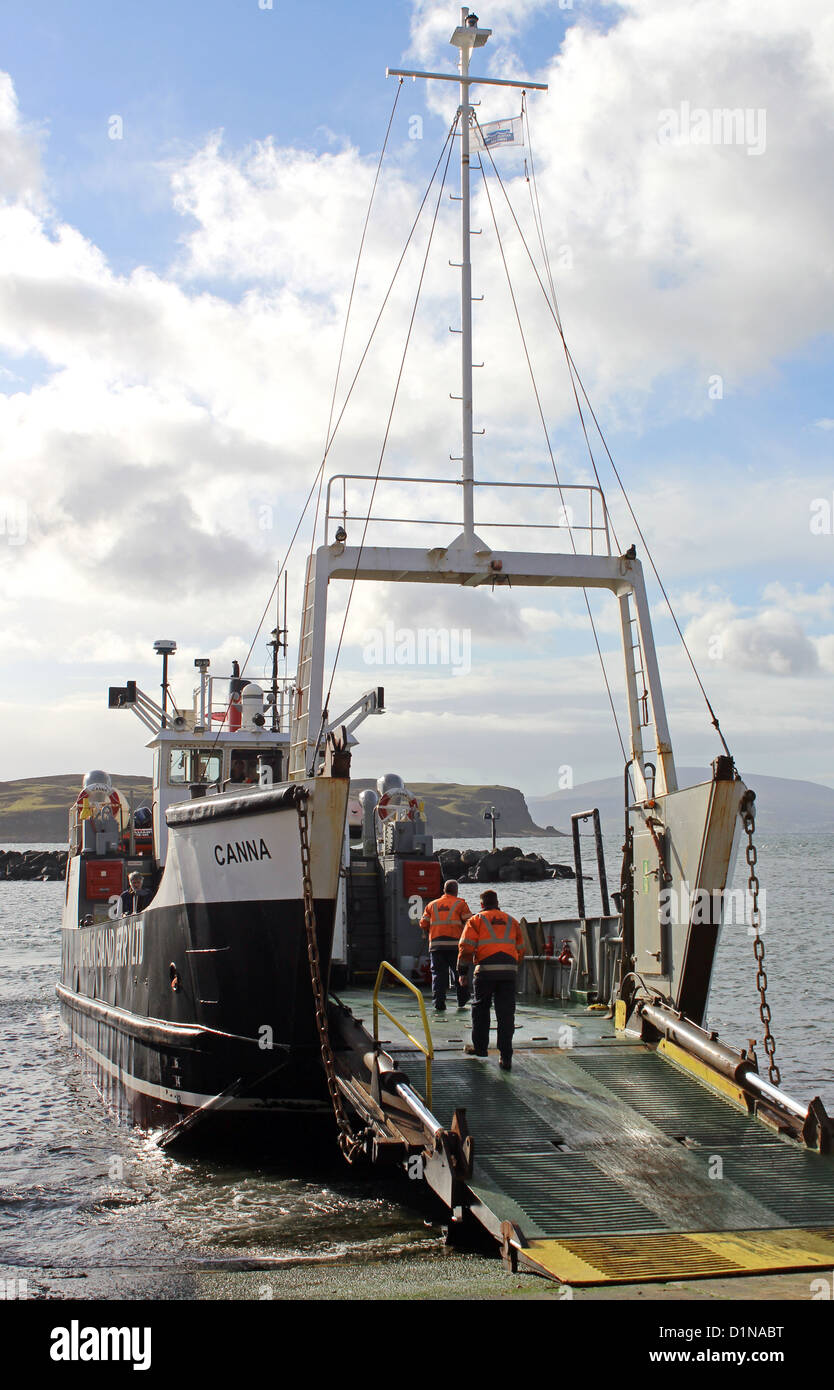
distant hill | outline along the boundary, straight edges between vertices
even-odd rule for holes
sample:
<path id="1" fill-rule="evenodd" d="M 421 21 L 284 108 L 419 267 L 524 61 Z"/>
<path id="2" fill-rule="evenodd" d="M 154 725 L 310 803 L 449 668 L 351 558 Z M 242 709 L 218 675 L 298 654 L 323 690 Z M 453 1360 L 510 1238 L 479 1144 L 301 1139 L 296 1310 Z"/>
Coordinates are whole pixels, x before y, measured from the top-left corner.
<path id="1" fill-rule="evenodd" d="M 542 828 L 533 821 L 522 791 L 510 787 L 435 783 L 409 783 L 408 788 L 415 797 L 424 801 L 429 831 L 436 841 L 443 838 L 483 838 L 491 835 L 491 826 L 484 819 L 484 810 L 493 805 L 500 814 L 496 832 L 500 838 L 552 835 L 562 835 L 563 831 L 554 831 L 552 826 Z M 364 789 L 377 787 L 373 779 L 357 779 L 350 784 L 353 795 Z"/>
<path id="2" fill-rule="evenodd" d="M 552 833 L 534 823 L 521 790 L 506 787 L 410 783 L 411 792 L 425 802 L 430 831 L 435 838 L 486 838 L 491 828 L 482 818 L 485 807 L 494 805 L 499 812 L 498 833 L 501 838 L 537 836 Z M 82 784 L 81 773 L 0 782 L 0 842 L 14 844 L 45 842 L 65 843 L 67 837 L 68 811 Z M 134 788 L 137 806 L 143 800 L 150 802 L 151 784 L 147 778 L 112 773 L 113 785 L 126 796 Z M 353 793 L 376 784 L 367 778 L 352 783 Z"/>
<path id="3" fill-rule="evenodd" d="M 598 806 L 605 832 L 618 834 L 623 824 L 623 785 L 620 776 L 582 784 L 544 797 L 525 798 L 519 789 L 500 786 L 445 783 L 409 783 L 411 792 L 425 802 L 429 828 L 436 841 L 449 838 L 488 838 L 491 826 L 483 819 L 484 808 L 494 805 L 501 815 L 497 826 L 499 838 L 570 834 L 570 814 Z M 82 783 L 82 773 L 0 782 L 0 843 L 66 842 L 68 811 Z M 834 789 L 816 783 L 750 773 L 745 778 L 757 795 L 757 825 L 763 833 L 834 832 Z M 133 787 L 137 803 L 150 802 L 151 782 L 145 777 L 113 774 L 113 784 L 127 797 Z M 708 779 L 707 768 L 682 768 L 677 771 L 682 786 Z M 359 779 L 350 784 L 353 794 L 376 783 L 370 779 Z"/>
<path id="4" fill-rule="evenodd" d="M 834 832 L 834 789 L 812 782 L 745 772 L 744 781 L 756 794 L 756 816 L 758 829 L 764 833 Z M 532 815 L 551 824 L 570 829 L 570 813 L 599 807 L 604 831 L 612 833 L 620 832 L 624 822 L 622 777 L 613 777 L 583 784 L 542 797 L 530 797 L 528 802 Z M 712 776 L 707 768 L 678 768 L 678 779 L 681 786 L 693 785 Z"/>
<path id="5" fill-rule="evenodd" d="M 66 842 L 68 834 L 68 812 L 82 785 L 83 773 L 0 782 L 0 842 L 9 843 Z M 128 799 L 131 787 L 135 792 L 137 806 L 143 801 L 150 803 L 151 785 L 149 778 L 126 775 L 113 775 L 113 785 Z"/>

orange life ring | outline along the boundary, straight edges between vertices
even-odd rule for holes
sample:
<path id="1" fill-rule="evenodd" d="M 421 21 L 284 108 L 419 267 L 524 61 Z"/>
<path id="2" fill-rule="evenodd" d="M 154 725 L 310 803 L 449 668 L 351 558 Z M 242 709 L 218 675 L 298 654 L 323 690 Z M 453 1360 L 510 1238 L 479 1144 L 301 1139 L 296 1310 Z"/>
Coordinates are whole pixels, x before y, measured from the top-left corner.
<path id="1" fill-rule="evenodd" d="M 115 820 L 119 823 L 121 818 L 122 811 L 121 800 L 118 791 L 114 789 L 108 795 L 109 806 Z M 85 803 L 90 801 L 88 789 L 82 788 L 78 795 L 75 805 L 77 810 L 81 810 Z"/>
<path id="2" fill-rule="evenodd" d="M 405 806 L 405 802 L 392 803 L 390 793 L 385 793 L 377 804 L 376 811 L 380 820 L 384 821 L 392 813 Z M 405 813 L 405 819 L 414 820 L 419 810 L 419 801 L 411 796 L 408 801 L 408 807 Z"/>

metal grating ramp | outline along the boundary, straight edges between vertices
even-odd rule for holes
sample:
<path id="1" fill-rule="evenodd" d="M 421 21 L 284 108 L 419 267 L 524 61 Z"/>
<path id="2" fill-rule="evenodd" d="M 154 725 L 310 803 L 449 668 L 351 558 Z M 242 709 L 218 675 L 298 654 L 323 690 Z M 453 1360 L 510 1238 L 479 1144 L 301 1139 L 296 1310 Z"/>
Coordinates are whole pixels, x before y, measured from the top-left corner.
<path id="1" fill-rule="evenodd" d="M 789 1225 L 830 1227 L 834 1222 L 834 1159 L 777 1141 L 762 1148 L 716 1145 L 713 1152 L 722 1161 L 724 1179 L 732 1182 L 766 1205 Z"/>
<path id="2" fill-rule="evenodd" d="M 432 1071 L 432 1111 L 443 1124 L 450 1124 L 456 1106 L 466 1105 L 470 1127 L 476 1135 L 477 1154 L 486 1156 L 491 1154 L 553 1151 L 560 1137 L 557 1131 L 509 1088 L 500 1074 L 479 1061 L 435 1060 Z"/>
<path id="3" fill-rule="evenodd" d="M 600 1052 L 573 1054 L 573 1063 L 605 1087 L 670 1138 L 681 1139 L 685 1136 L 699 1144 L 716 1148 L 727 1144 L 773 1146 L 773 1133 L 757 1120 L 745 1114 L 654 1052 L 633 1053 L 625 1066 L 621 1057 Z"/>
<path id="4" fill-rule="evenodd" d="M 524 1267 L 565 1283 L 588 1286 L 823 1270 L 834 1267 L 834 1159 L 777 1137 L 774 1131 L 744 1110 L 742 1093 L 727 1082 L 725 1095 L 683 1064 L 670 1044 L 654 1049 L 637 1043 L 601 1047 L 594 1035 L 586 1047 L 518 1046 L 511 1075 L 497 1070 L 494 1057 L 486 1064 L 448 1051 L 434 1058 L 432 1111 L 447 1126 L 456 1108 L 465 1107 L 474 1142 L 475 1168 L 469 1184 L 474 1215 Z M 396 1049 L 404 1069 L 414 1068 L 414 1053 Z"/>
<path id="5" fill-rule="evenodd" d="M 582 1154 L 562 1154 L 552 1150 L 549 1154 L 517 1154 L 476 1159 L 474 1191 L 485 1202 L 495 1192 L 504 1193 L 526 1217 L 525 1234 L 562 1237 L 585 1234 L 590 1230 L 601 1233 L 661 1232 L 666 1227 L 655 1213 L 634 1197 L 623 1185 L 611 1180 L 590 1158 Z"/>

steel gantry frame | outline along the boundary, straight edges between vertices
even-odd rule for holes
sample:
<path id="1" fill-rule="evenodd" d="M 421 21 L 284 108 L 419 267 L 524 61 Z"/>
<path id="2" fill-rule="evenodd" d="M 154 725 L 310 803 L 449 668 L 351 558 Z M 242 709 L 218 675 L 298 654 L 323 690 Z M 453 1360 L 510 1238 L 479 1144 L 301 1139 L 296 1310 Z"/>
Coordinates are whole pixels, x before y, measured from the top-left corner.
<path id="1" fill-rule="evenodd" d="M 678 789 L 642 568 L 632 556 L 495 552 L 475 533 L 474 496 L 473 400 L 470 159 L 471 87 L 475 83 L 527 90 L 547 90 L 547 84 L 473 76 L 468 69 L 472 51 L 485 45 L 491 34 L 465 6 L 450 41 L 459 51 L 458 75 L 389 68 L 388 75 L 459 83 L 461 243 L 461 476 L 463 532 L 450 544 L 429 549 L 388 547 L 349 547 L 341 540 L 320 546 L 308 559 L 304 593 L 295 708 L 291 737 L 290 776 L 295 779 L 312 776 L 329 717 L 323 703 L 327 601 L 330 580 L 460 584 L 465 587 L 501 583 L 526 586 L 610 589 L 619 602 L 635 791 L 639 800 L 647 798 L 645 728 L 652 732 L 657 763 L 656 791 L 660 794 Z"/>

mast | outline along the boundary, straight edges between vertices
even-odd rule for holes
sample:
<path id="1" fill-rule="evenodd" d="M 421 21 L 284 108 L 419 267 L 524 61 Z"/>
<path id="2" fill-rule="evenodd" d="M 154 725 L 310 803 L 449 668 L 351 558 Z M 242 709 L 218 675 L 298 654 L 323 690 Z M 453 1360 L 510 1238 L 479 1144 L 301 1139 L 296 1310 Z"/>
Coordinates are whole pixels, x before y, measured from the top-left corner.
<path id="1" fill-rule="evenodd" d="M 474 540 L 474 492 L 472 314 L 470 183 L 470 125 L 472 109 L 469 98 L 469 64 L 472 48 L 484 45 L 491 31 L 477 29 L 477 16 L 470 16 L 467 7 L 461 8 L 461 24 L 454 32 L 451 42 L 459 47 L 460 97 L 461 288 L 461 397 L 463 526 L 465 540 L 470 543 Z"/>
<path id="2" fill-rule="evenodd" d="M 547 84 L 470 76 L 469 67 L 472 50 L 485 46 L 493 31 L 480 28 L 477 14 L 470 14 L 468 7 L 461 7 L 461 23 L 452 34 L 450 43 L 459 49 L 459 75 L 389 68 L 387 75 L 459 82 L 460 152 L 461 254 L 460 270 L 461 280 L 461 421 L 462 439 L 461 472 L 464 540 L 471 546 L 475 543 L 474 518 L 474 495 L 472 301 L 470 195 L 470 143 L 472 108 L 469 91 L 472 83 L 530 90 L 547 90 Z"/>

